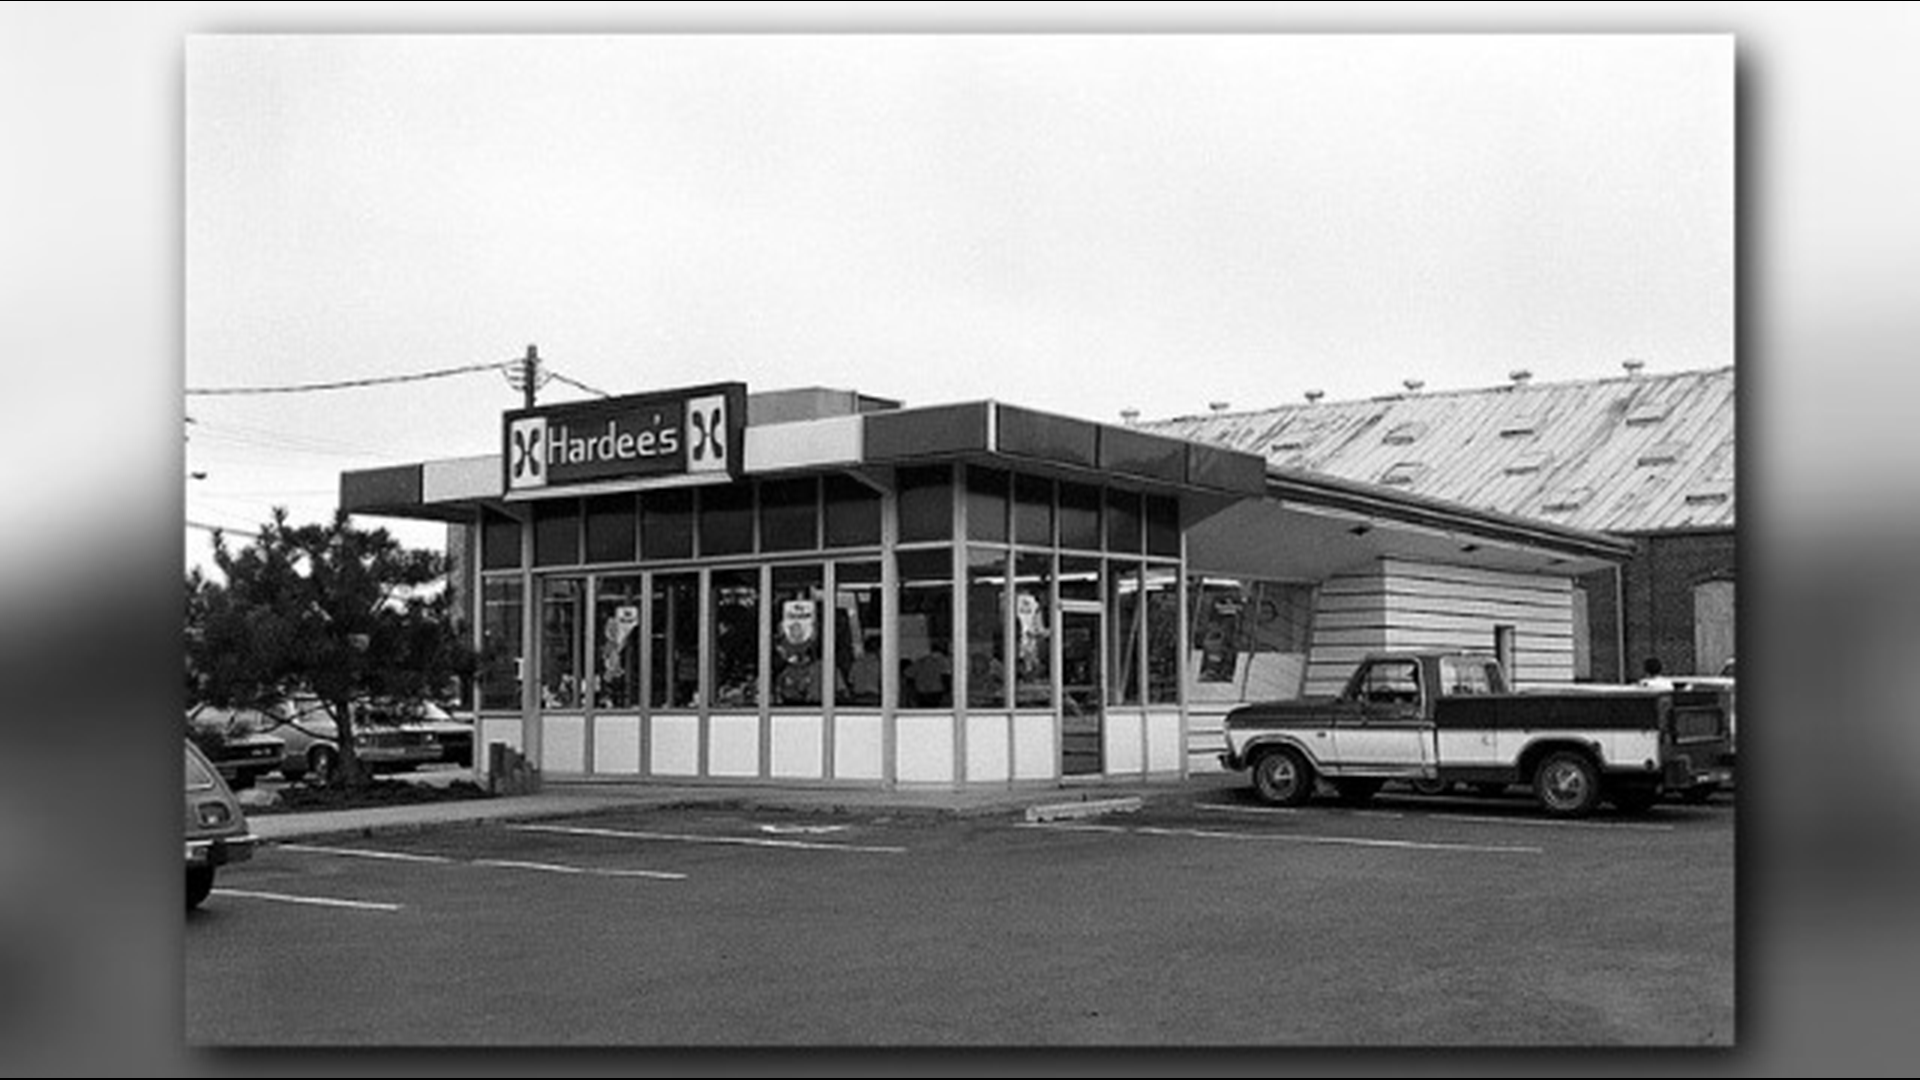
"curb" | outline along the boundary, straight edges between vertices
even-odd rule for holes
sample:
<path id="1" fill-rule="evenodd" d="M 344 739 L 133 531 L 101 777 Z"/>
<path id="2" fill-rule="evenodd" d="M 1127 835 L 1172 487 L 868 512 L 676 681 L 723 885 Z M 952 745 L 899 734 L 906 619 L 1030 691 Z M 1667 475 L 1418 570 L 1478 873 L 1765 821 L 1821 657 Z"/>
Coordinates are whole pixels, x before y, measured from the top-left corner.
<path id="1" fill-rule="evenodd" d="M 1140 811 L 1143 805 L 1143 798 L 1135 796 L 1033 806 L 1025 811 L 1025 820 L 1030 823 L 1077 819 L 1103 815 L 1111 813 L 1128 813 Z"/>

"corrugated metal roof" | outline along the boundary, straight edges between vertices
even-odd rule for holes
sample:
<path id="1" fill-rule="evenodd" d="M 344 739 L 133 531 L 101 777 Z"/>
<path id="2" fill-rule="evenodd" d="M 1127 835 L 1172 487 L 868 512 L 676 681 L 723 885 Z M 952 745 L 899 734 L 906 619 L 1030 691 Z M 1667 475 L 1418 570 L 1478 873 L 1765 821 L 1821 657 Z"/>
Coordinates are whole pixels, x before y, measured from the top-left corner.
<path id="1" fill-rule="evenodd" d="M 1143 421 L 1141 429 L 1261 454 L 1272 464 L 1373 483 L 1470 506 L 1594 531 L 1637 533 L 1732 527 L 1735 522 L 1735 379 L 1732 367 L 1667 374 L 1646 373 L 1589 381 L 1512 384 L 1483 389 L 1407 394 L 1347 402 L 1317 401 L 1259 411 Z"/>

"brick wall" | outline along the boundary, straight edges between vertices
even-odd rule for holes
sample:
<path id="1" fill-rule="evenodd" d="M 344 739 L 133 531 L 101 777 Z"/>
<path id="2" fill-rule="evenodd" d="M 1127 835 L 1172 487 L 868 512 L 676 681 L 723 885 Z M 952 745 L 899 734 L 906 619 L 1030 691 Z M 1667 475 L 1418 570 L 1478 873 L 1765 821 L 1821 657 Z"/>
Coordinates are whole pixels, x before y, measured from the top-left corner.
<path id="1" fill-rule="evenodd" d="M 1625 678 L 1638 678 L 1643 659 L 1657 655 L 1670 675 L 1699 672 L 1695 654 L 1694 587 L 1706 581 L 1735 579 L 1737 569 L 1735 535 L 1730 531 L 1637 536 L 1641 551 L 1623 570 L 1625 621 Z"/>

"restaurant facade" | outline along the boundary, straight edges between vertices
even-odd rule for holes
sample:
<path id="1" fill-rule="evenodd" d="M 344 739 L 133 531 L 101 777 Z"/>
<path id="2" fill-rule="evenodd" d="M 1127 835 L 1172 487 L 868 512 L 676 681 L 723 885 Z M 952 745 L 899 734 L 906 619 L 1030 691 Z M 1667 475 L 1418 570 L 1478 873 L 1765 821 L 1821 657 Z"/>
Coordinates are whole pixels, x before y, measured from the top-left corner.
<path id="1" fill-rule="evenodd" d="M 1172 779 L 1214 768 L 1222 715 L 1244 701 L 1331 692 L 1369 650 L 1442 645 L 1498 651 L 1522 684 L 1572 680 L 1572 581 L 1628 557 L 1630 542 L 1270 465 L 1251 453 L 989 401 L 914 408 L 845 390 L 752 392 L 737 382 L 514 410 L 502 418 L 500 453 L 344 473 L 340 505 L 351 514 L 448 521 L 453 584 L 483 659 L 469 698 L 480 742 L 514 747 L 549 779 L 878 786 L 1054 785 L 1120 777 Z"/>

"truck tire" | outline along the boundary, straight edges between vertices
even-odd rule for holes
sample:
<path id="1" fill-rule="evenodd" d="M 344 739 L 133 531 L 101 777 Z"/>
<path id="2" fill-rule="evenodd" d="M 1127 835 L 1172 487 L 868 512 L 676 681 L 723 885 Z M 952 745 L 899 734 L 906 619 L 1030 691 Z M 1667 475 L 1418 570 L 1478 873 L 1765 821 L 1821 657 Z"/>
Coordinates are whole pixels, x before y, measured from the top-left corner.
<path id="1" fill-rule="evenodd" d="M 186 909 L 191 910 L 200 906 L 210 894 L 214 883 L 215 871 L 212 866 L 197 866 L 186 869 Z"/>
<path id="2" fill-rule="evenodd" d="M 1576 750 L 1558 750 L 1547 754 L 1539 763 L 1534 774 L 1534 793 L 1541 806 L 1552 816 L 1568 818 L 1584 816 L 1592 812 L 1600 798 L 1599 774 L 1591 759 Z"/>
<path id="3" fill-rule="evenodd" d="M 1254 788 L 1262 800 L 1279 806 L 1297 806 L 1306 802 L 1314 791 L 1314 777 L 1311 767 L 1300 752 L 1290 747 L 1280 747 L 1263 752 L 1253 761 L 1251 770 Z"/>
<path id="4" fill-rule="evenodd" d="M 1452 782 L 1433 778 L 1420 778 L 1408 782 L 1415 792 L 1422 795 L 1435 796 L 1447 794 L 1453 787 Z"/>

